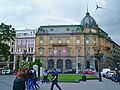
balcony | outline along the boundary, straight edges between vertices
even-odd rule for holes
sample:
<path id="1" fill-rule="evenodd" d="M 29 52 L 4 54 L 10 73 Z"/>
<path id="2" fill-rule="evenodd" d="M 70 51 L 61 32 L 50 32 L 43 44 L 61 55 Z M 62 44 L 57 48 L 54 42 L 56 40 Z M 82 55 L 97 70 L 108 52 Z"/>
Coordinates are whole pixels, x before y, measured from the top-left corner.
<path id="1" fill-rule="evenodd" d="M 64 46 L 63 47 L 67 46 L 67 43 L 56 43 L 52 44 L 52 46 L 57 47 L 62 46 L 60 47 Z"/>

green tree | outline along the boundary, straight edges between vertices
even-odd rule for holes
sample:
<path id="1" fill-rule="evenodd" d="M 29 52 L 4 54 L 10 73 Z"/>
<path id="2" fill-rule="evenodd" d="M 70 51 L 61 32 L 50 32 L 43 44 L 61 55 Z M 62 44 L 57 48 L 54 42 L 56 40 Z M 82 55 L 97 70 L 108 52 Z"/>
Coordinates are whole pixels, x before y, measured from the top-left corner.
<path id="1" fill-rule="evenodd" d="M 10 55 L 10 50 L 9 52 L 10 48 L 9 44 L 10 40 L 14 40 L 15 36 L 16 36 L 15 33 L 16 33 L 14 28 L 12 28 L 12 25 L 7 25 L 3 23 L 1 23 L 0 28 L 0 57 L 1 57 L 6 61 L 7 61 Z"/>

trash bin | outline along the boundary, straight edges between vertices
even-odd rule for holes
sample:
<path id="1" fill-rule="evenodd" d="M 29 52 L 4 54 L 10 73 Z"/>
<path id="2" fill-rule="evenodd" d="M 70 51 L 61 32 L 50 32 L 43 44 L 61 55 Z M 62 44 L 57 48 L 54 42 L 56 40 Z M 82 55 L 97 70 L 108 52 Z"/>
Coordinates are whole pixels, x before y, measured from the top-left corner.
<path id="1" fill-rule="evenodd" d="M 86 81 L 86 75 L 83 75 L 82 77 L 82 81 Z"/>
<path id="2" fill-rule="evenodd" d="M 22 78 L 16 78 L 14 81 L 13 86 L 13 90 L 25 90 L 25 80 Z"/>

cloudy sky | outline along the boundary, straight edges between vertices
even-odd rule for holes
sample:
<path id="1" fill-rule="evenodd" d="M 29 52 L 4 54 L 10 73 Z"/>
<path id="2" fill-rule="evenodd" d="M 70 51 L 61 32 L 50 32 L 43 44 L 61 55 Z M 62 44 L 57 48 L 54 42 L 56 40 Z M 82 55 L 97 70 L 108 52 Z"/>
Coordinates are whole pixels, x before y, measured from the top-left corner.
<path id="1" fill-rule="evenodd" d="M 6 24 L 10 24 L 16 29 L 23 29 L 27 28 L 32 29 L 37 29 L 39 26 L 44 25 L 61 25 L 65 24 L 67 25 L 80 24 L 81 21 L 84 16 L 85 16 L 87 8 L 87 4 L 88 4 L 88 8 L 91 16 L 95 19 L 97 23 L 104 31 L 108 33 L 108 34 L 112 39 L 114 41 L 118 44 L 120 45 L 120 38 L 119 40 L 120 34 L 120 4 L 119 6 L 120 0 L 0 0 L 0 23 L 4 22 Z M 101 9 L 96 9 L 96 5 L 98 5 L 103 8 Z"/>

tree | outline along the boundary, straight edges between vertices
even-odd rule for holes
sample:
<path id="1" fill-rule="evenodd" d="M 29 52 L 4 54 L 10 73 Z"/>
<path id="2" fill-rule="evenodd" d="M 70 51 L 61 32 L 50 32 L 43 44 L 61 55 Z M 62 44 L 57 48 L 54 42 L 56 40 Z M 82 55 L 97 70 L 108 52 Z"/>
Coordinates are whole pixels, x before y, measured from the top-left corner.
<path id="1" fill-rule="evenodd" d="M 14 34 L 16 33 L 14 28 L 12 28 L 12 25 L 7 25 L 3 23 L 1 23 L 0 28 L 0 57 L 3 57 L 1 58 L 5 60 L 3 61 L 7 61 L 10 55 L 11 55 L 9 49 L 10 51 L 10 49 L 9 43 L 12 39 L 13 41 L 16 35 Z"/>

